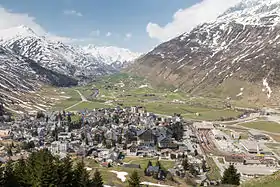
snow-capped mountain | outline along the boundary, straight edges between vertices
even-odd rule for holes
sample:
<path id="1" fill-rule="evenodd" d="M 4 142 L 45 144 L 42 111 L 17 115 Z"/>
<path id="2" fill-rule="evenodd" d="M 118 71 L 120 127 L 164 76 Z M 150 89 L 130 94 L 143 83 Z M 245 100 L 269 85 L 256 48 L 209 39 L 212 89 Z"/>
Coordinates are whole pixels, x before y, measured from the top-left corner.
<path id="1" fill-rule="evenodd" d="M 84 77 L 88 78 L 112 73 L 116 71 L 115 69 L 100 61 L 93 56 L 85 53 L 81 50 L 61 42 L 53 41 L 44 36 L 39 36 L 31 29 L 23 26 L 9 29 L 0 32 L 0 37 L 2 40 L 1 45 L 11 49 L 19 55 L 20 55 L 33 60 L 38 63 L 45 68 L 52 70 L 59 73 L 78 78 Z"/>
<path id="2" fill-rule="evenodd" d="M 148 77 L 156 83 L 164 82 L 172 84 L 186 91 L 191 94 L 198 95 L 240 99 L 246 101 L 257 103 L 265 103 L 271 105 L 279 105 L 280 101 L 279 95 L 280 81 L 280 76 L 279 72 L 280 68 L 280 0 L 242 0 L 212 22 L 199 25 L 190 32 L 184 34 L 160 45 L 136 61 L 128 70 L 129 71 Z"/>
<path id="3" fill-rule="evenodd" d="M 93 55 L 97 59 L 100 61 L 104 62 L 104 63 L 112 66 L 117 69 L 124 68 L 131 64 L 136 59 L 140 56 L 140 53 L 134 53 L 127 49 L 110 46 L 103 47 L 105 46 L 100 47 L 92 45 L 88 45 L 88 46 L 83 47 L 84 51 L 89 54 Z"/>
<path id="4" fill-rule="evenodd" d="M 56 86 L 71 86 L 76 85 L 80 82 L 90 81 L 96 77 L 118 72 L 123 63 L 131 60 L 131 56 L 125 56 L 130 53 L 124 49 L 120 49 L 120 54 L 117 53 L 117 48 L 112 47 L 113 50 L 108 51 L 107 55 L 112 55 L 111 58 L 103 55 L 99 55 L 104 53 L 96 51 L 98 56 L 95 56 L 84 49 L 80 47 L 76 47 L 52 40 L 47 34 L 40 35 L 29 28 L 25 26 L 10 28 L 11 29 L 0 30 L 0 98 L 5 104 L 6 109 L 13 104 L 17 105 L 17 107 L 21 112 L 22 109 L 30 111 L 42 108 L 42 106 L 37 106 L 35 102 L 42 101 L 46 107 L 46 101 L 44 101 L 39 97 L 35 99 L 37 96 L 33 94 L 31 100 L 26 97 L 32 93 L 43 84 L 48 84 Z M 112 58 L 116 56 L 116 60 Z"/>
<path id="5" fill-rule="evenodd" d="M 65 44 L 61 42 L 52 40 L 46 35 L 42 36 L 36 33 L 31 29 L 25 26 L 10 28 L 11 29 L 0 30 L 0 45 L 12 50 L 17 54 L 33 60 L 38 63 L 43 67 L 64 75 L 73 76 L 79 80 L 84 79 L 92 78 L 117 72 L 122 68 L 133 62 L 133 60 L 140 55 L 136 53 L 133 53 L 126 49 L 114 47 L 96 47 L 92 45 L 85 47 L 78 47 Z"/>

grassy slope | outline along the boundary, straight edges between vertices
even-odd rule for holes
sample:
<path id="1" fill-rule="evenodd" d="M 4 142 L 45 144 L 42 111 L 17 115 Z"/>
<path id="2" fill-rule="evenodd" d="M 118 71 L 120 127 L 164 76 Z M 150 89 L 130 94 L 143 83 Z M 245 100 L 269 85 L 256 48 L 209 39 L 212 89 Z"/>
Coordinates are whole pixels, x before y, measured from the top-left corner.
<path id="1" fill-rule="evenodd" d="M 218 167 L 213 159 L 214 158 L 208 157 L 206 157 L 206 161 L 209 167 L 210 167 L 210 171 L 207 173 L 207 177 L 208 176 L 210 180 L 217 180 L 221 179 L 220 169 Z"/>
<path id="2" fill-rule="evenodd" d="M 252 122 L 241 124 L 241 125 L 245 127 L 252 128 L 260 130 L 262 130 L 270 132 L 280 133 L 280 124 L 275 122 L 262 121 L 258 121 L 256 122 Z"/>
<path id="3" fill-rule="evenodd" d="M 120 181 L 114 173 L 110 172 L 111 170 L 117 171 L 128 172 L 126 173 L 131 174 L 135 169 L 141 177 L 141 181 L 145 181 L 154 183 L 158 183 L 159 182 L 152 177 L 148 177 L 144 176 L 144 170 L 147 165 L 150 159 L 155 166 L 156 160 L 157 159 L 151 158 L 146 158 L 132 157 L 128 157 L 123 161 L 127 162 L 131 161 L 131 163 L 136 164 L 140 164 L 141 168 L 142 169 L 136 169 L 120 167 L 116 166 L 114 167 L 106 168 L 102 167 L 97 163 L 94 160 L 86 158 L 84 161 L 87 167 L 93 168 L 94 169 L 98 169 L 101 173 L 105 184 L 109 185 L 113 185 L 118 187 L 121 186 L 126 186 L 128 185 L 127 181 L 124 183 Z M 174 166 L 174 162 L 168 161 L 160 161 L 161 165 L 165 168 L 168 169 L 173 167 Z M 168 180 L 163 183 L 166 184 L 174 185 L 174 182 L 168 181 Z M 93 170 L 89 173 L 92 175 L 94 174 L 94 170 Z M 126 176 L 127 180 L 130 176 Z"/>
<path id="4" fill-rule="evenodd" d="M 246 182 L 240 186 L 243 187 L 279 187 L 280 185 L 280 172 L 276 172 L 276 173 L 270 176 L 262 177 L 258 179 L 256 179 Z"/>

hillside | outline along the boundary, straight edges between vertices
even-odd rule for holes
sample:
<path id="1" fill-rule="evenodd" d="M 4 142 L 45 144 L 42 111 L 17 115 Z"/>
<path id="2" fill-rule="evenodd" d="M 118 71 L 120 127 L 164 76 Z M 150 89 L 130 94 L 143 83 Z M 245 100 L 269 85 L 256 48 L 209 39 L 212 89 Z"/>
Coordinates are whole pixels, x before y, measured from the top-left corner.
<path id="1" fill-rule="evenodd" d="M 278 172 L 276 172 L 276 173 L 270 176 L 262 177 L 258 179 L 254 179 L 250 181 L 248 181 L 241 185 L 241 187 L 275 187 L 280 186 L 280 173 Z"/>
<path id="2" fill-rule="evenodd" d="M 136 61 L 127 71 L 146 77 L 151 80 L 156 84 L 164 82 L 171 84 L 186 91 L 189 94 L 223 98 L 224 99 L 229 98 L 268 105 L 279 105 L 280 101 L 278 92 L 279 88 L 279 72 L 280 68 L 279 59 L 280 39 L 279 35 L 280 5 L 280 0 L 246 0 L 231 8 L 213 22 L 200 25 L 191 31 L 164 43 L 160 45 Z"/>

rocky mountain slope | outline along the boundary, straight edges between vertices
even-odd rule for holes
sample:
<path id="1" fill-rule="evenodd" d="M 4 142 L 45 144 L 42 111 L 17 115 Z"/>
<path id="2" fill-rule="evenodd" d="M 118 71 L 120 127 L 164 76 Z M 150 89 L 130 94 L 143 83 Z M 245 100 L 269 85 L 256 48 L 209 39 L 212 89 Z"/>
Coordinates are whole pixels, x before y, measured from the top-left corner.
<path id="1" fill-rule="evenodd" d="M 169 83 L 190 93 L 196 95 L 210 96 L 226 98 L 242 99 L 250 102 L 272 104 L 278 105 L 280 100 L 279 96 L 280 78 L 280 52 L 280 0 L 245 0 L 231 8 L 213 22 L 197 26 L 191 32 L 182 34 L 182 35 L 160 45 L 142 57 L 137 60 L 135 64 L 128 68 L 128 71 L 148 77 L 156 83 Z"/>
<path id="2" fill-rule="evenodd" d="M 0 46 L 0 97 L 1 103 L 3 102 L 5 107 L 9 109 L 13 104 L 19 111 L 13 111 L 17 113 L 25 109 L 33 110 L 35 106 L 41 103 L 45 103 L 41 97 L 37 95 L 35 95 L 35 91 L 40 88 L 42 83 L 46 83 L 55 86 L 70 86 L 77 85 L 78 81 L 73 78 L 67 76 L 53 71 L 45 68 L 40 65 L 34 61 L 25 57 L 18 55 L 11 49 Z M 41 107 L 38 105 L 37 109 Z"/>

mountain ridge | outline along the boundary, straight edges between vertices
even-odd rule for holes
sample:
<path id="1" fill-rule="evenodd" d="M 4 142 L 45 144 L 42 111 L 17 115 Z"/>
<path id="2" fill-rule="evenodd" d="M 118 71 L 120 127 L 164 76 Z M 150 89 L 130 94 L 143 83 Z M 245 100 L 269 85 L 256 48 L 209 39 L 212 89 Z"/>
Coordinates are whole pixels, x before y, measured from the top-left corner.
<path id="1" fill-rule="evenodd" d="M 181 35 L 158 46 L 148 53 L 139 59 L 131 66 L 126 71 L 144 76 L 157 83 L 166 82 L 184 90 L 188 93 L 196 95 L 216 96 L 225 98 L 243 99 L 252 102 L 258 102 L 277 105 L 280 99 L 277 95 L 280 86 L 278 73 L 280 69 L 278 61 L 280 54 L 276 51 L 280 49 L 280 37 L 278 33 L 280 29 L 279 22 L 280 14 L 274 15 L 274 11 L 280 10 L 280 0 L 269 0 L 265 2 L 256 0 L 242 2 L 231 8 L 219 17 L 215 21 L 199 25 L 190 32 Z M 273 14 L 273 19 L 263 19 Z"/>
<path id="2" fill-rule="evenodd" d="M 10 48 L 18 54 L 26 57 L 40 63 L 43 67 L 69 75 L 73 75 L 76 77 L 83 77 L 98 76 L 113 73 L 120 70 L 127 63 L 131 63 L 134 59 L 138 57 L 138 53 L 134 53 L 126 49 L 111 46 L 105 47 L 84 47 L 69 45 L 59 41 L 54 40 L 46 35 L 40 35 L 34 32 L 32 29 L 22 25 L 22 26 L 15 27 L 3 30 L 0 30 L 0 45 Z M 75 68 L 78 70 L 74 72 Z M 53 62 L 57 61 L 57 63 Z"/>

